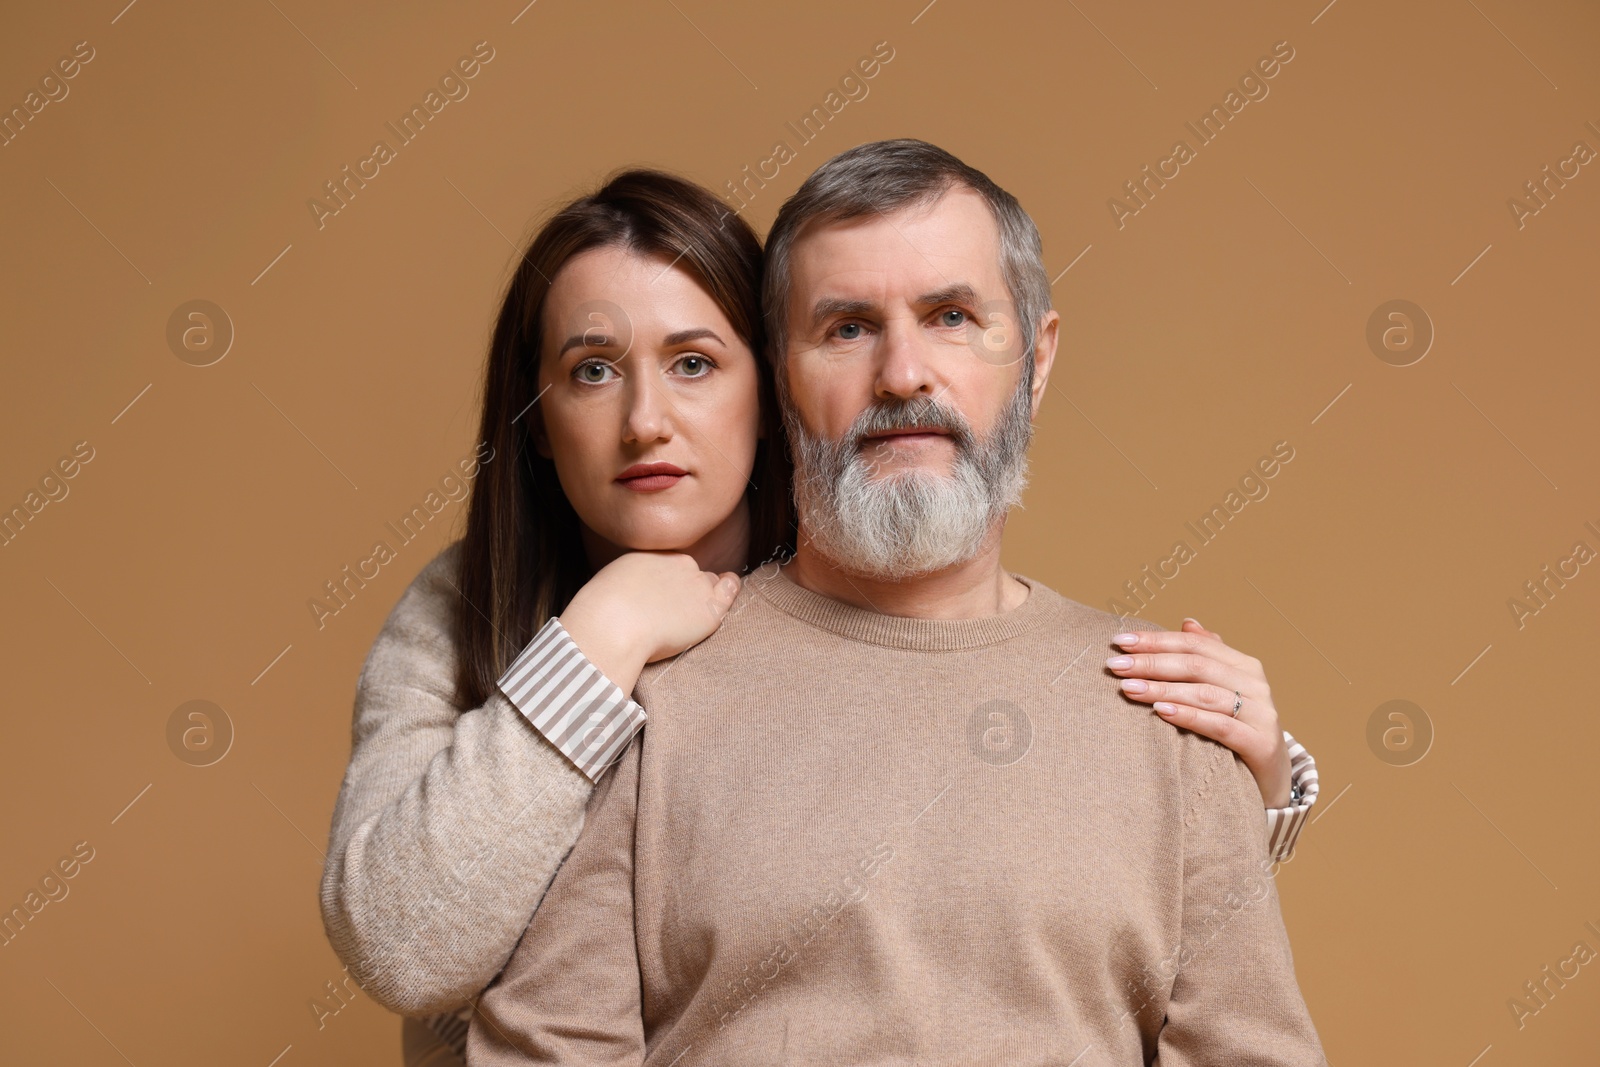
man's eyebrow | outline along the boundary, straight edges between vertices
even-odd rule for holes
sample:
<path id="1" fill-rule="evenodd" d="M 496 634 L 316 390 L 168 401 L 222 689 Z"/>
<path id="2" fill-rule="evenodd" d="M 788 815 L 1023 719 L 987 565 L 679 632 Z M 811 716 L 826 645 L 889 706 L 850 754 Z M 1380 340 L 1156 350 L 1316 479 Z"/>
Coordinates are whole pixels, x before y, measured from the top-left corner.
<path id="1" fill-rule="evenodd" d="M 818 326 L 825 320 L 836 315 L 858 315 L 865 314 L 875 309 L 876 305 L 871 300 L 836 297 L 825 297 L 818 300 L 813 310 L 812 319 L 812 328 Z"/>
<path id="2" fill-rule="evenodd" d="M 923 305 L 937 305 L 949 303 L 958 303 L 976 305 L 979 301 L 975 289 L 967 283 L 954 283 L 943 288 L 924 294 L 917 299 L 917 303 Z"/>

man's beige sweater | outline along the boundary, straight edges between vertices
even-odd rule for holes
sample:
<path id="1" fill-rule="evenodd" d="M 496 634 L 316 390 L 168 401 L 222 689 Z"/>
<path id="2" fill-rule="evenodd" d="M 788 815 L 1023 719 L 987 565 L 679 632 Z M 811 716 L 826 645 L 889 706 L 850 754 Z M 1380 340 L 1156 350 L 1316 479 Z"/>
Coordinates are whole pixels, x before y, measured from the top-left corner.
<path id="1" fill-rule="evenodd" d="M 681 657 L 648 668 L 637 692 L 653 718 L 589 801 L 586 826 L 503 973 L 483 995 L 468 1043 L 470 1063 L 789 1064 L 1321 1065 L 1321 1048 L 1297 985 L 1266 849 L 1259 794 L 1247 768 L 1226 748 L 1170 725 L 1123 697 L 1103 665 L 1113 633 L 1156 626 L 1090 609 L 1024 577 L 1030 595 L 1011 613 L 960 622 L 911 619 L 858 610 L 809 591 L 779 573 L 749 578 L 719 632 Z"/>

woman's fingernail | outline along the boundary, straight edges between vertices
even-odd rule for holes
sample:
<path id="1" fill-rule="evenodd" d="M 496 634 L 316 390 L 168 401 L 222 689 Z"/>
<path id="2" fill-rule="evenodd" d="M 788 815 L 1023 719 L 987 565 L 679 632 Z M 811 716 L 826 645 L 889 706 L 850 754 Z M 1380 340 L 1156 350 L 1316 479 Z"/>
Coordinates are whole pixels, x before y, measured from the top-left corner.
<path id="1" fill-rule="evenodd" d="M 1176 706 L 1170 703 L 1157 701 L 1153 705 L 1154 709 L 1158 712 L 1165 715 L 1170 715 L 1175 714 L 1177 710 Z"/>
<path id="2" fill-rule="evenodd" d="M 1112 639 L 1113 643 L 1124 646 L 1131 646 L 1137 643 L 1138 639 L 1138 634 L 1129 632 L 1118 634 Z"/>
<path id="3" fill-rule="evenodd" d="M 1147 691 L 1149 687 L 1147 683 L 1140 679 L 1124 679 L 1121 683 L 1121 688 L 1128 693 L 1141 694 Z"/>
<path id="4" fill-rule="evenodd" d="M 1116 669 L 1125 669 L 1131 667 L 1133 663 L 1132 657 L 1126 656 L 1113 656 L 1106 659 L 1106 664 L 1109 668 Z"/>
<path id="5" fill-rule="evenodd" d="M 1191 617 L 1184 617 L 1184 621 L 1193 623 L 1198 626 L 1202 626 L 1201 625 L 1198 620 Z"/>

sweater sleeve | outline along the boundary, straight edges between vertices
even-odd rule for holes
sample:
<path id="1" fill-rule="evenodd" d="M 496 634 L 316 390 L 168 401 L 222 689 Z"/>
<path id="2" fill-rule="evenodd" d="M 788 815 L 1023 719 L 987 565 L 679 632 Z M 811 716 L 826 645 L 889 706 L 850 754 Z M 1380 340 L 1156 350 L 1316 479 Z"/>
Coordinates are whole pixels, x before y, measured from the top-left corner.
<path id="1" fill-rule="evenodd" d="M 1182 739 L 1181 770 L 1187 802 L 1183 817 L 1183 887 L 1181 939 L 1155 1063 L 1163 1067 L 1205 1067 L 1217 1064 L 1250 1064 L 1283 1067 L 1322 1067 L 1324 1061 L 1319 1041 L 1296 980 L 1291 949 L 1281 915 L 1261 816 L 1260 795 L 1247 768 L 1230 750 L 1193 734 Z"/>
<path id="2" fill-rule="evenodd" d="M 412 1015 L 447 1010 L 469 1002 L 507 960 L 552 876 L 581 829 L 592 781 L 537 731 L 501 691 L 495 691 L 481 707 L 463 710 L 454 703 L 456 574 L 460 542 L 441 552 L 413 581 L 389 616 L 365 660 L 356 688 L 351 757 L 334 810 L 320 898 L 323 921 L 331 945 L 373 999 L 390 1010 Z"/>
<path id="3" fill-rule="evenodd" d="M 473 1065 L 582 1064 L 592 1067 L 639 1067 L 646 1055 L 634 905 L 634 847 L 641 740 L 634 741 L 624 753 L 613 773 L 598 785 L 591 800 L 583 833 L 556 877 L 506 967 L 479 999 L 468 1034 L 467 1061 Z"/>

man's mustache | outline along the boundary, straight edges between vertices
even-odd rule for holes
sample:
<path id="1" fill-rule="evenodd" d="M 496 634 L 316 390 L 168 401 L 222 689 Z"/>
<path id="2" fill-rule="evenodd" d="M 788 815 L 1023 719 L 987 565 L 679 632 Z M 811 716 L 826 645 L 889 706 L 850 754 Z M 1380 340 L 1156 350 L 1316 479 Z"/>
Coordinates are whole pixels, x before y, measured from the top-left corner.
<path id="1" fill-rule="evenodd" d="M 940 403 L 933 397 L 920 396 L 907 399 L 876 402 L 857 417 L 846 437 L 858 451 L 869 436 L 895 430 L 939 430 L 948 434 L 959 451 L 965 452 L 976 442 L 969 423 L 958 410 Z"/>

